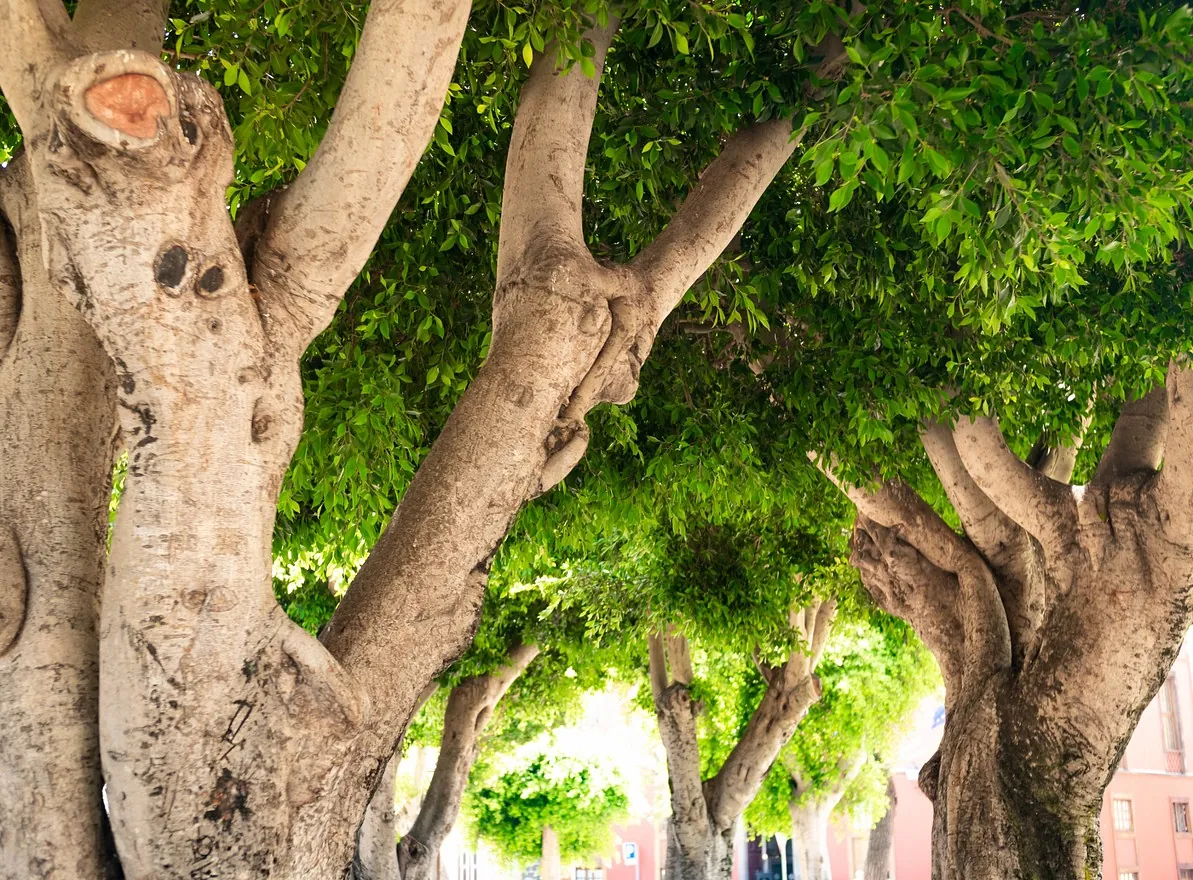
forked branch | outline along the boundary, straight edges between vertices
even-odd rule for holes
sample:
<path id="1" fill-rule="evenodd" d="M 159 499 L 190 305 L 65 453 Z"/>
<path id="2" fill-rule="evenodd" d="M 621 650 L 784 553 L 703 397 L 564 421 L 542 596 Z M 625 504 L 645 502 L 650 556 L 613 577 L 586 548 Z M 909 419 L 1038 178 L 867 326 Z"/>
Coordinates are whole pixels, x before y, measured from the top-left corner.
<path id="1" fill-rule="evenodd" d="M 434 132 L 451 79 L 470 8 L 469 0 L 395 0 L 371 5 L 356 53 L 327 131 L 311 161 L 292 185 L 268 200 L 250 271 L 268 330 L 277 343 L 297 356 L 329 322 L 343 294 L 363 267 Z"/>
<path id="2" fill-rule="evenodd" d="M 791 613 L 791 625 L 801 636 L 807 647 L 807 654 L 802 650 L 793 651 L 785 663 L 768 671 L 766 692 L 748 722 L 745 730 L 716 774 L 705 785 L 709 814 L 717 829 L 729 828 L 756 795 L 772 764 L 809 708 L 821 696 L 820 684 L 813 671 L 818 663 L 829 635 L 835 611 L 835 602 L 828 600 Z"/>
<path id="3" fill-rule="evenodd" d="M 586 76 L 578 64 L 565 71 L 558 67 L 554 43 L 534 59 L 528 80 L 523 87 L 507 157 L 497 269 L 498 281 L 506 278 L 511 266 L 522 258 L 529 249 L 547 240 L 561 242 L 578 249 L 584 248 L 582 206 L 587 153 L 605 59 L 618 25 L 614 18 L 606 27 L 589 29 L 583 37 L 594 46 L 595 76 Z"/>

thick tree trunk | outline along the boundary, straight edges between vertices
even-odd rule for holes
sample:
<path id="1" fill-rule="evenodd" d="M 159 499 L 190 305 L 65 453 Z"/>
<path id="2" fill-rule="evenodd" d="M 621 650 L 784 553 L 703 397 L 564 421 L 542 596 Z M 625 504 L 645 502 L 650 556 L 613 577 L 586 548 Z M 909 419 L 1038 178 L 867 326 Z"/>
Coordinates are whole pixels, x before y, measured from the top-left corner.
<path id="1" fill-rule="evenodd" d="M 893 777 L 889 777 L 887 787 L 888 807 L 881 819 L 875 824 L 870 833 L 867 847 L 864 880 L 887 880 L 891 872 L 891 860 L 894 838 L 894 825 L 897 806 L 897 794 Z"/>
<path id="2" fill-rule="evenodd" d="M 706 822 L 702 825 L 690 821 L 685 825 L 678 822 L 674 814 L 668 819 L 666 860 L 665 865 L 668 877 L 678 880 L 729 880 L 732 874 L 733 857 L 732 830 L 723 833 L 714 831 Z"/>
<path id="3" fill-rule="evenodd" d="M 452 689 L 445 712 L 443 736 L 435 770 L 417 819 L 398 847 L 398 863 L 402 880 L 435 880 L 440 848 L 456 821 L 471 769 L 479 752 L 481 735 L 497 704 L 513 682 L 540 652 L 534 645 L 519 645 L 511 650 L 507 665 L 493 672 L 464 679 Z"/>
<path id="4" fill-rule="evenodd" d="M 1047 473 L 1036 470 L 1010 452 L 996 422 L 982 418 L 926 428 L 923 444 L 965 528 L 960 536 L 905 484 L 892 481 L 877 491 L 846 489 L 859 508 L 853 560 L 868 591 L 884 609 L 908 619 L 939 660 L 945 678 L 947 718 L 940 751 L 921 771 L 920 786 L 935 803 L 933 840 L 934 880 L 992 880 L 1009 877 L 1074 880 L 1100 875 L 1102 855 L 1097 823 L 1104 790 L 1143 711 L 1161 686 L 1192 620 L 1193 530 L 1187 521 L 1193 476 L 1193 375 L 1173 365 L 1165 388 L 1127 404 L 1091 483 L 1078 491 L 1063 482 L 1071 470 L 1071 456 L 1052 459 Z"/>
<path id="5" fill-rule="evenodd" d="M 535 62 L 518 114 L 510 153 L 489 358 L 453 413 L 319 644 L 286 618 L 272 595 L 271 543 L 277 496 L 303 421 L 298 356 L 328 320 L 377 239 L 436 124 L 467 18 L 467 1 L 431 0 L 372 5 L 337 109 L 319 149 L 297 180 L 247 218 L 260 221 L 234 234 L 224 199 L 232 174 L 233 144 L 221 98 L 209 85 L 140 51 L 84 52 L 61 3 L 9 0 L 0 6 L 0 87 L 23 133 L 50 286 L 76 306 L 115 366 L 118 412 L 130 466 L 112 539 L 100 619 L 100 746 L 116 845 L 128 880 L 336 878 L 348 869 L 359 823 L 423 689 L 471 640 L 492 557 L 522 503 L 561 480 L 584 453 L 587 412 L 598 403 L 628 401 L 660 322 L 720 253 L 793 149 L 790 124 L 773 120 L 732 138 L 662 236 L 626 267 L 601 266 L 585 248 L 581 216 L 584 164 L 603 56 L 614 27 L 596 31 L 598 78 L 556 71 L 553 51 Z M 13 876 L 45 875 L 60 861 L 97 862 L 94 610 L 102 538 L 103 484 L 110 466 L 107 424 L 90 433 L 104 448 L 86 456 L 68 448 L 65 431 L 26 432 L 28 395 L 68 395 L 103 376 L 74 345 L 68 317 L 28 326 L 47 337 L 32 375 L 6 383 L 0 509 L 0 632 L 25 621 L 0 683 L 17 691 L 6 705 L 16 760 L 1 772 L 18 781 L 9 803 L 28 803 L 3 853 L 25 853 Z M 53 490 L 34 503 L 19 496 L 31 473 L 44 473 Z M 71 418 L 105 420 L 92 406 L 103 394 L 75 403 Z M 7 335 L 14 306 L 0 296 L 0 334 Z M 43 722 L 48 704 L 62 707 L 50 727 Z M 51 505 L 60 497 L 75 508 L 61 515 Z"/>
<path id="6" fill-rule="evenodd" d="M 792 821 L 792 838 L 799 870 L 799 880 L 832 880 L 827 838 L 832 805 L 824 800 L 810 800 L 802 804 L 794 800 L 788 805 Z"/>
<path id="7" fill-rule="evenodd" d="M 115 423 L 115 382 L 111 367 L 92 330 L 68 301 L 50 286 L 43 265 L 40 227 L 25 177 L 23 156 L 0 173 L 0 390 L 0 650 L 0 810 L 0 879 L 14 880 L 95 880 L 104 876 L 110 853 L 103 826 L 98 728 L 98 603 L 102 579 Z"/>

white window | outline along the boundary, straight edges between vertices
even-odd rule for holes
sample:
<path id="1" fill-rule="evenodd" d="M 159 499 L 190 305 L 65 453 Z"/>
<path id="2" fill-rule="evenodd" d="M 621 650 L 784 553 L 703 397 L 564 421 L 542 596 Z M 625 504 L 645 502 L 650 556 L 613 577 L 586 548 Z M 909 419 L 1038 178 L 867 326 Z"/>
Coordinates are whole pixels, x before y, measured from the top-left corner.
<path id="1" fill-rule="evenodd" d="M 1174 832 L 1178 834 L 1189 834 L 1191 830 L 1190 825 L 1189 803 L 1186 801 L 1174 801 L 1172 804 Z"/>
<path id="2" fill-rule="evenodd" d="M 1134 832 L 1134 827 L 1132 805 L 1130 799 L 1116 798 L 1113 801 L 1113 807 L 1114 827 L 1116 832 Z M 1132 880 L 1132 878 L 1125 877 L 1121 880 Z"/>
<path id="3" fill-rule="evenodd" d="M 1119 871 L 1119 880 L 1139 880 L 1139 875 L 1137 871 Z"/>

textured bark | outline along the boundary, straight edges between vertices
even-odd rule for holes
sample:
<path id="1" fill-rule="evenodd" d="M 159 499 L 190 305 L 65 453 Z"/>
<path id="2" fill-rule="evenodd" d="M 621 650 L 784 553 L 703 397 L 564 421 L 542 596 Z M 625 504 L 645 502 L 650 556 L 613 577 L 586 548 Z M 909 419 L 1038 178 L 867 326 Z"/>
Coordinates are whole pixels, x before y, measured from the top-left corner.
<path id="1" fill-rule="evenodd" d="M 865 867 L 864 880 L 888 880 L 891 873 L 891 862 L 894 840 L 894 825 L 898 799 L 893 777 L 889 777 L 886 791 L 888 804 L 886 812 L 871 830 L 868 841 Z"/>
<path id="2" fill-rule="evenodd" d="M 2 880 L 94 880 L 103 876 L 109 855 L 104 837 L 98 735 L 98 643 L 97 610 L 102 574 L 115 419 L 115 378 L 94 334 L 72 306 L 50 286 L 43 267 L 40 226 L 24 177 L 23 157 L 0 170 L 0 390 L 0 526 L 0 757 L 0 869 Z"/>
<path id="3" fill-rule="evenodd" d="M 1067 880 L 1098 876 L 1102 866 L 1097 822 L 1103 791 L 1142 712 L 1164 680 L 1191 621 L 1190 585 L 1193 581 L 1193 534 L 1186 528 L 1190 374 L 1174 365 L 1169 374 L 1166 397 L 1156 392 L 1127 404 L 1092 483 L 1075 488 L 1043 474 L 1009 452 L 995 421 L 963 418 L 954 429 L 932 425 L 924 433 L 924 446 L 965 528 L 958 536 L 907 486 L 893 482 L 874 492 L 846 489 L 859 506 L 853 557 L 868 591 L 883 608 L 908 620 L 939 659 L 946 682 L 947 719 L 940 751 L 921 773 L 920 785 L 934 801 L 934 877 L 938 880 L 1020 877 Z"/>
<path id="4" fill-rule="evenodd" d="M 419 814 L 409 832 L 403 836 L 398 852 L 398 863 L 402 880 L 435 880 L 440 848 L 458 817 L 469 774 L 479 752 L 481 735 L 495 708 L 510 686 L 540 652 L 536 645 L 519 645 L 511 650 L 508 663 L 497 671 L 464 679 L 452 689 L 445 712 L 443 735 L 437 764 Z"/>
<path id="5" fill-rule="evenodd" d="M 733 826 L 758 791 L 777 755 L 821 691 L 813 671 L 826 642 L 835 608 L 831 601 L 792 613 L 792 625 L 803 635 L 809 653 L 795 652 L 782 666 L 760 668 L 768 686 L 744 733 L 716 774 L 708 780 L 701 780 L 697 724 L 698 706 L 691 697 L 692 668 L 687 642 L 682 635 L 651 636 L 649 644 L 651 684 L 660 734 L 666 752 L 672 811 L 668 826 L 667 864 L 669 875 L 688 880 L 711 880 L 728 877 L 732 867 Z"/>
<path id="6" fill-rule="evenodd" d="M 130 467 L 111 543 L 100 630 L 100 740 L 114 835 L 124 872 L 132 880 L 339 877 L 350 865 L 356 830 L 424 686 L 464 649 L 473 632 L 490 561 L 520 505 L 564 477 L 585 450 L 585 414 L 597 403 L 628 401 L 659 323 L 684 294 L 683 280 L 715 258 L 792 151 L 789 123 L 770 122 L 732 137 L 676 216 L 677 231 L 640 266 L 600 266 L 584 246 L 580 218 L 585 148 L 588 140 L 599 80 L 553 70 L 554 51 L 534 62 L 511 146 L 490 357 L 448 422 L 319 644 L 287 619 L 272 596 L 270 550 L 277 492 L 303 422 L 297 356 L 324 324 L 374 242 L 433 130 L 465 23 L 467 2 L 439 0 L 373 4 L 330 131 L 314 160 L 285 192 L 254 207 L 237 235 L 224 205 L 233 149 L 225 112 L 214 89 L 140 51 L 90 52 L 107 38 L 52 0 L 0 0 L 0 86 L 26 138 L 30 201 L 46 250 L 39 256 L 53 290 L 73 303 L 115 367 L 119 418 Z M 19 520 L 5 540 L 6 615 L 19 605 L 18 568 L 26 572 L 27 618 L 53 598 L 35 567 L 42 554 L 83 547 L 70 598 L 93 610 L 100 543 L 24 534 Z M 64 382 L 78 370 L 94 382 L 104 371 L 62 346 L 70 327 L 49 326 L 42 380 Z M 94 750 L 94 696 L 82 689 L 51 735 L 66 737 L 76 715 L 87 715 Z M 61 784 L 83 773 L 93 793 L 72 800 L 93 814 L 95 769 L 79 745 Z M 107 448 L 54 467 L 54 477 L 111 466 Z M 87 485 L 68 497 L 89 517 L 102 517 Z M 53 858 L 84 858 L 95 846 L 56 846 Z M 6 418 L 17 409 L 9 387 L 39 389 L 31 379 L 6 385 Z M 94 653 L 76 647 L 79 668 L 94 679 Z M 26 435 L 1 435 L 9 462 Z M 595 33 L 598 69 L 613 29 Z M 26 451 L 54 463 L 37 435 Z M 27 752 L 31 740 L 23 733 L 5 746 Z M 150 8 L 127 7 L 130 29 Z M 687 265 L 659 277 L 649 265 Z M 0 311 L 9 325 L 14 307 L 10 293 Z M 20 683 L 21 700 L 45 692 Z M 95 622 L 78 619 L 81 642 Z M 65 763 L 66 746 L 45 759 Z"/>

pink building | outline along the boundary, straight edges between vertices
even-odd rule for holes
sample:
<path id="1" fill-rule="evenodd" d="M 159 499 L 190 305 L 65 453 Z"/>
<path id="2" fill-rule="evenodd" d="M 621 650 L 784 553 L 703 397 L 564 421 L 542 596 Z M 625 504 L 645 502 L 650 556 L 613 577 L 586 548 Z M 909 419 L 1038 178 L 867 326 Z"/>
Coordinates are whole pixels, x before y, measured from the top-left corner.
<path id="1" fill-rule="evenodd" d="M 1143 714 L 1119 768 L 1106 791 L 1101 817 L 1104 860 L 1103 875 L 1107 880 L 1193 880 L 1193 756 L 1185 752 L 1186 737 L 1193 736 L 1193 650 L 1186 641 L 1165 685 Z M 915 768 L 907 771 L 896 776 L 898 807 L 895 822 L 894 880 L 930 880 L 930 840 L 932 805 L 917 787 Z M 830 838 L 833 880 L 853 880 L 862 867 L 866 831 L 837 826 Z M 930 754 L 940 733 L 924 731 L 921 737 Z"/>

